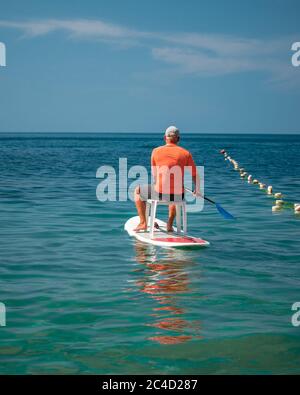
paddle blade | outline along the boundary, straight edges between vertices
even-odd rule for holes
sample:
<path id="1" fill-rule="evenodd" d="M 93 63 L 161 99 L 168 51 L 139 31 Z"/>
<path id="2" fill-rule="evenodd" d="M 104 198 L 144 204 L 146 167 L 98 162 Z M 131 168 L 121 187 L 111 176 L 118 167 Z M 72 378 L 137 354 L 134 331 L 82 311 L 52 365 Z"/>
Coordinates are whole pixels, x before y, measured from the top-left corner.
<path id="1" fill-rule="evenodd" d="M 235 219 L 235 217 L 228 212 L 222 207 L 217 203 L 215 203 L 217 209 L 222 216 L 226 219 Z"/>

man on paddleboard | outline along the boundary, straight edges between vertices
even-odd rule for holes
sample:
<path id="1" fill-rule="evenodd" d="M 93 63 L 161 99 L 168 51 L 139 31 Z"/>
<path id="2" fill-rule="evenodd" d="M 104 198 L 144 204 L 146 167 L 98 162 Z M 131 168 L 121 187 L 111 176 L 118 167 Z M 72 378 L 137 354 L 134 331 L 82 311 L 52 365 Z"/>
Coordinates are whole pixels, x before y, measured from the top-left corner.
<path id="1" fill-rule="evenodd" d="M 194 194 L 200 196 L 200 184 L 197 169 L 191 154 L 189 151 L 177 145 L 180 139 L 180 133 L 178 128 L 174 126 L 170 126 L 166 130 L 164 137 L 165 145 L 156 148 L 152 151 L 151 160 L 151 168 L 154 181 L 154 185 L 140 185 L 135 190 L 135 204 L 141 221 L 135 230 L 142 232 L 147 230 L 147 225 L 145 216 L 146 210 L 146 203 L 147 199 L 151 199 L 169 201 L 182 201 L 184 198 L 184 170 L 186 169 L 191 172 L 194 185 Z M 176 204 L 169 204 L 169 216 L 167 224 L 167 232 L 173 232 L 173 222 L 176 215 Z"/>

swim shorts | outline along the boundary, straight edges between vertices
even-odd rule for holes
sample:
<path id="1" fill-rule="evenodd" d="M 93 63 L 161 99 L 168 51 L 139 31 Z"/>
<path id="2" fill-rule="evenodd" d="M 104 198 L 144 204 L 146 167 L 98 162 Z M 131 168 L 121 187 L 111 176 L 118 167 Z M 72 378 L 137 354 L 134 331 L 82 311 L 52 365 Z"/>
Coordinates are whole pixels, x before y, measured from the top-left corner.
<path id="1" fill-rule="evenodd" d="M 160 193 L 155 190 L 154 185 L 148 184 L 145 185 L 140 185 L 140 196 L 141 200 L 145 201 L 148 199 L 171 202 L 180 202 L 184 200 L 184 193 L 180 194 L 164 194 Z"/>

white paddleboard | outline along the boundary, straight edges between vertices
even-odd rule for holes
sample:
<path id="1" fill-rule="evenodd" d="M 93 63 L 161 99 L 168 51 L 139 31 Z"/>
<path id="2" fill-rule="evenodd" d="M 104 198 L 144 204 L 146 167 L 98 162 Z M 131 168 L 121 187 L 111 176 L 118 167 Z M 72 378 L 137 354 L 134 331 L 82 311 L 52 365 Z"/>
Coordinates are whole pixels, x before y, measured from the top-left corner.
<path id="1" fill-rule="evenodd" d="M 140 217 L 136 216 L 129 219 L 125 224 L 124 228 L 128 233 L 129 235 L 134 237 L 142 242 L 162 247 L 168 247 L 166 248 L 174 247 L 178 248 L 195 247 L 204 247 L 209 245 L 209 242 L 200 238 L 195 237 L 186 235 L 180 235 L 176 233 L 176 228 L 174 228 L 174 232 L 170 233 L 166 232 L 166 223 L 158 219 L 155 220 L 159 227 L 159 229 L 154 229 L 154 236 L 151 240 L 149 232 L 137 232 L 133 230 L 138 226 Z"/>

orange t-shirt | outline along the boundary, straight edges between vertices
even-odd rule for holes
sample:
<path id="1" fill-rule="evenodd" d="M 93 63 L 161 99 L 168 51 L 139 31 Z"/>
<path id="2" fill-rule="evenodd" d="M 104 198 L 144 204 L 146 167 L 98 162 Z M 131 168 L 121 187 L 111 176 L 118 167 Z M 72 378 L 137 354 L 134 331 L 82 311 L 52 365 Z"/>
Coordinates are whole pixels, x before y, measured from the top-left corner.
<path id="1" fill-rule="evenodd" d="M 155 180 L 155 190 L 160 193 L 167 194 L 182 194 L 184 191 L 184 172 L 185 168 L 190 171 L 193 177 L 195 177 L 197 173 L 196 165 L 189 151 L 175 144 L 169 144 L 155 148 L 152 153 L 151 160 L 152 173 Z"/>

